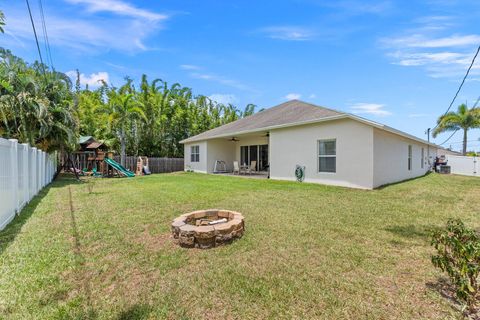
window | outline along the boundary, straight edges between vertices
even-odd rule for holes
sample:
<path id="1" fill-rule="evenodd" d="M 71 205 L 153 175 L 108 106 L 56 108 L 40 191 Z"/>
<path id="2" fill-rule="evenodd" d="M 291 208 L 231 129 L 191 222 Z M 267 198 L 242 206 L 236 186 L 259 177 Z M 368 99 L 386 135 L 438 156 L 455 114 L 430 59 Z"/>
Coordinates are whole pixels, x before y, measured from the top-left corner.
<path id="1" fill-rule="evenodd" d="M 336 171 L 336 140 L 335 139 L 331 140 L 318 140 L 318 172 L 335 173 Z"/>
<path id="2" fill-rule="evenodd" d="M 199 149 L 199 145 L 194 145 L 196 146 L 191 146 L 191 162 L 199 162 L 199 158 L 200 154 Z"/>
<path id="3" fill-rule="evenodd" d="M 412 146 L 410 145 L 408 145 L 408 169 L 409 171 L 412 170 Z"/>
<path id="4" fill-rule="evenodd" d="M 424 158 L 425 160 L 424 148 L 422 148 L 421 151 L 421 167 L 423 170 L 424 166 Z"/>

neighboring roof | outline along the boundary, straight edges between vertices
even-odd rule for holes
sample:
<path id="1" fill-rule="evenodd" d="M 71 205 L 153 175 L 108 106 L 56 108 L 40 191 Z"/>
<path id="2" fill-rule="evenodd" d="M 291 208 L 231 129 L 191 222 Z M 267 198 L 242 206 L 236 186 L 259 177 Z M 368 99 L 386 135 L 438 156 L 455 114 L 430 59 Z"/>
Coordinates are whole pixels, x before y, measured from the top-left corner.
<path id="1" fill-rule="evenodd" d="M 90 142 L 88 141 L 93 139 L 93 137 L 91 136 L 80 136 L 79 139 L 79 144 L 84 144 L 88 142 Z"/>
<path id="2" fill-rule="evenodd" d="M 318 106 L 298 100 L 292 100 L 247 117 L 218 127 L 181 141 L 179 143 L 186 143 L 218 138 L 232 137 L 243 134 L 265 131 L 282 128 L 347 118 L 411 139 L 431 146 L 438 147 L 434 144 L 409 134 L 382 124 L 355 115 L 334 110 Z"/>
<path id="3" fill-rule="evenodd" d="M 318 120 L 334 116 L 338 116 L 342 114 L 341 112 L 317 106 L 297 100 L 292 100 L 252 115 L 224 125 L 210 130 L 184 140 L 181 143 L 203 140 L 237 134 L 240 132 L 251 132 L 260 131 L 263 129 L 277 126 L 314 120 Z"/>
<path id="4" fill-rule="evenodd" d="M 87 149 L 96 149 L 103 145 L 103 143 L 101 142 L 93 142 L 89 144 L 86 148 Z"/>
<path id="5" fill-rule="evenodd" d="M 464 155 L 460 152 L 452 150 L 442 147 L 440 147 L 439 145 L 438 150 L 442 150 L 440 151 L 446 154 L 457 155 L 461 156 Z"/>

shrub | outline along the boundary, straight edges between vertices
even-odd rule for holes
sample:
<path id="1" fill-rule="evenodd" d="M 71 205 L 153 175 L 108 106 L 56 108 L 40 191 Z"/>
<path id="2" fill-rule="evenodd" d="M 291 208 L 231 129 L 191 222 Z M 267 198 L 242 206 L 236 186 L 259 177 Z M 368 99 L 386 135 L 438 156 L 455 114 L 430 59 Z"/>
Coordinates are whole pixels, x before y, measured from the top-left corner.
<path id="1" fill-rule="evenodd" d="M 480 296 L 480 285 L 479 281 L 480 265 L 480 236 L 474 230 L 467 228 L 461 220 L 455 219 L 450 219 L 447 223 L 446 229 L 433 232 L 432 244 L 437 251 L 437 255 L 432 256 L 432 264 L 447 273 L 452 283 L 455 287 L 457 298 L 468 308 L 470 312 L 474 312 Z"/>

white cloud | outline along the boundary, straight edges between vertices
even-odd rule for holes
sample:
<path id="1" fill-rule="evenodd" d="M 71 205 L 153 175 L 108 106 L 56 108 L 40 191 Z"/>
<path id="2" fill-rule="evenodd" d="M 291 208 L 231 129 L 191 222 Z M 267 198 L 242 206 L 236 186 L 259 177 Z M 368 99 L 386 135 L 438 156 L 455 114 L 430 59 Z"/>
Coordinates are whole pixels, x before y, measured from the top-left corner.
<path id="1" fill-rule="evenodd" d="M 356 103 L 352 105 L 351 104 L 350 108 L 354 114 L 367 114 L 377 116 L 387 116 L 392 114 L 392 113 L 386 110 L 384 110 L 385 105 L 383 104 L 367 103 Z"/>
<path id="2" fill-rule="evenodd" d="M 469 65 L 471 60 L 471 55 L 454 52 L 441 52 L 431 53 L 425 52 L 413 53 L 401 52 L 397 52 L 389 55 L 395 58 L 398 58 L 397 64 L 405 66 L 418 66 L 432 64 L 450 64 Z"/>
<path id="3" fill-rule="evenodd" d="M 58 14 L 54 11 L 49 12 L 47 24 L 49 40 L 50 45 L 59 47 L 63 49 L 71 49 L 74 53 L 87 54 L 95 54 L 101 51 L 117 50 L 122 52 L 131 53 L 148 50 L 149 46 L 144 43 L 150 36 L 163 27 L 162 23 L 167 17 L 163 15 L 149 15 L 142 11 L 133 10 L 131 14 L 121 13 L 121 5 L 126 3 L 115 1 L 111 2 L 112 6 L 109 12 L 121 15 L 121 17 L 108 17 L 95 15 L 104 5 L 103 1 L 92 2 L 97 11 L 89 11 L 69 16 Z M 25 11 L 12 8 L 4 11 L 8 21 L 5 36 L 0 38 L 0 46 L 12 47 L 19 46 L 33 46 L 34 40 L 30 24 L 25 23 L 29 18 Z M 70 1 L 70 3 L 84 3 L 84 1 Z M 40 37 L 41 43 L 44 38 Z"/>
<path id="4" fill-rule="evenodd" d="M 415 34 L 410 36 L 387 39 L 383 40 L 386 44 L 392 46 L 396 46 L 418 48 L 442 48 L 459 47 L 477 45 L 480 41 L 480 35 L 471 34 L 469 35 L 455 35 L 444 37 L 437 37 L 431 38 L 421 34 Z"/>
<path id="5" fill-rule="evenodd" d="M 88 85 L 90 89 L 91 88 L 96 88 L 102 85 L 102 80 L 105 81 L 108 85 L 109 81 L 109 74 L 106 72 L 96 72 L 98 73 L 93 73 L 89 75 L 86 75 L 82 73 L 80 75 L 80 83 L 83 87 L 84 86 Z M 74 83 L 77 79 L 77 75 L 76 71 L 71 70 L 73 71 L 69 71 L 65 74 L 71 78 Z"/>
<path id="6" fill-rule="evenodd" d="M 287 94 L 284 98 L 287 100 L 297 100 L 301 98 L 301 94 L 295 93 L 291 93 Z"/>
<path id="7" fill-rule="evenodd" d="M 220 94 L 216 93 L 209 96 L 210 99 L 218 103 L 225 104 L 225 105 L 230 104 L 234 105 L 238 103 L 238 100 L 236 96 L 232 94 Z"/>
<path id="8" fill-rule="evenodd" d="M 313 94 L 310 94 L 308 98 L 311 99 L 315 99 L 316 98 L 316 94 L 312 93 Z"/>
<path id="9" fill-rule="evenodd" d="M 451 30 L 456 26 L 453 24 L 454 18 L 447 16 L 435 16 L 421 18 L 414 21 L 414 26 L 411 30 L 406 30 L 403 35 L 381 39 L 380 42 L 384 49 L 388 50 L 387 55 L 393 59 L 392 63 L 403 66 L 412 67 L 420 67 L 426 70 L 429 76 L 437 78 L 444 77 L 458 77 L 465 73 L 465 71 L 470 63 L 474 52 L 480 41 L 480 34 L 464 34 L 452 33 Z M 479 66 L 473 66 L 472 75 L 478 75 Z"/>
<path id="10" fill-rule="evenodd" d="M 93 13 L 98 12 L 108 12 L 129 17 L 141 19 L 145 19 L 153 21 L 165 20 L 168 16 L 164 14 L 157 13 L 147 10 L 138 8 L 125 2 L 117 0 L 64 0 L 67 2 L 73 4 L 80 4 L 85 5 L 88 11 Z"/>
<path id="11" fill-rule="evenodd" d="M 303 27 L 293 26 L 270 26 L 272 27 L 267 27 L 260 30 L 260 32 L 264 34 L 268 37 L 273 39 L 291 41 L 304 41 L 313 39 L 314 35 L 313 31 Z"/>
<path id="12" fill-rule="evenodd" d="M 181 67 L 180 68 L 184 70 L 199 70 L 202 68 L 200 67 L 195 65 L 187 64 L 183 64 L 179 66 Z"/>

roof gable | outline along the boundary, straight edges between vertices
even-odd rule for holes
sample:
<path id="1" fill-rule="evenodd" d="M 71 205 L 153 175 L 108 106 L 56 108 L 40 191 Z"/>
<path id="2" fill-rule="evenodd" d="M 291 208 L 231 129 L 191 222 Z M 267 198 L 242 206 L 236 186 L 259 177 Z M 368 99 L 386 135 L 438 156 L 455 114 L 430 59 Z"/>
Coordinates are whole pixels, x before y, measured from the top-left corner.
<path id="1" fill-rule="evenodd" d="M 181 141 L 183 143 L 209 139 L 217 137 L 223 137 L 230 134 L 234 135 L 239 132 L 251 132 L 260 131 L 264 128 L 268 128 L 278 126 L 318 120 L 335 116 L 344 115 L 344 113 L 326 108 L 317 106 L 297 100 L 292 100 L 276 106 L 224 125 L 207 131 Z"/>

